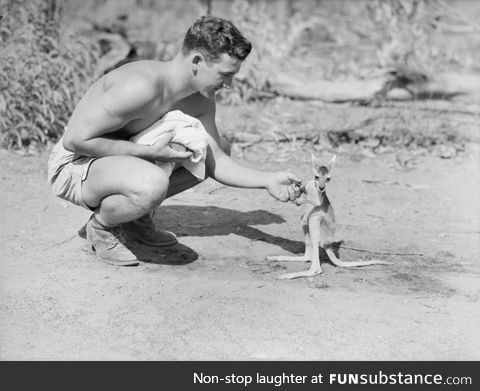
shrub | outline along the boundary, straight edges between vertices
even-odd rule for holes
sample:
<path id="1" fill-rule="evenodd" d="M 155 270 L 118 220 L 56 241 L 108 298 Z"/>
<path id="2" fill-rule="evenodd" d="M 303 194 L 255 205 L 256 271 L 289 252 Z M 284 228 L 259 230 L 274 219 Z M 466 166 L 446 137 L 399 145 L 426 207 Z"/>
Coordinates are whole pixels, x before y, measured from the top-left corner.
<path id="1" fill-rule="evenodd" d="M 38 148 L 56 139 L 61 135 L 75 104 L 92 80 L 93 74 L 92 65 L 98 56 L 99 49 L 78 36 L 61 36 L 59 22 L 61 10 L 55 0 L 31 0 L 27 2 L 20 0 L 10 0 L 8 9 L 0 23 L 0 49 L 2 60 L 0 64 L 0 146 L 11 149 Z"/>

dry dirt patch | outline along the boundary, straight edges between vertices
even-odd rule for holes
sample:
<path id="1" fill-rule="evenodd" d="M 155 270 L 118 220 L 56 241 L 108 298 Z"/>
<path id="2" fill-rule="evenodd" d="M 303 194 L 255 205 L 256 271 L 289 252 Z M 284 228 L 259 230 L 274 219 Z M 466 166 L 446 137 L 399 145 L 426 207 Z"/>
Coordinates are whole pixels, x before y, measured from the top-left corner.
<path id="1" fill-rule="evenodd" d="M 323 257 L 323 274 L 314 278 L 279 282 L 277 275 L 309 266 L 265 261 L 266 255 L 301 252 L 303 248 L 299 219 L 302 211 L 294 205 L 275 202 L 264 191 L 227 188 L 210 181 L 166 201 L 157 214 L 158 224 L 179 234 L 180 244 L 165 250 L 132 245 L 144 262 L 138 268 L 116 268 L 97 262 L 77 233 L 88 217 L 88 212 L 53 197 L 45 180 L 47 153 L 23 158 L 7 151 L 0 152 L 1 193 L 0 334 L 0 358 L 5 359 L 262 359 L 478 359 L 480 350 L 478 302 L 479 292 L 479 150 L 476 144 L 469 143 L 455 159 L 441 159 L 429 153 L 414 155 L 414 163 L 407 167 L 398 162 L 398 150 L 365 157 L 355 145 L 336 149 L 338 165 L 328 193 L 337 213 L 338 236 L 346 247 L 410 255 L 375 254 L 340 247 L 340 258 L 347 260 L 374 257 L 392 261 L 393 265 L 347 270 L 334 267 Z M 310 176 L 308 157 L 311 146 L 326 158 L 334 151 L 307 144 L 279 143 L 278 153 L 266 152 L 273 144 L 234 145 L 234 153 L 250 164 L 267 169 L 291 169 L 304 179 Z"/>

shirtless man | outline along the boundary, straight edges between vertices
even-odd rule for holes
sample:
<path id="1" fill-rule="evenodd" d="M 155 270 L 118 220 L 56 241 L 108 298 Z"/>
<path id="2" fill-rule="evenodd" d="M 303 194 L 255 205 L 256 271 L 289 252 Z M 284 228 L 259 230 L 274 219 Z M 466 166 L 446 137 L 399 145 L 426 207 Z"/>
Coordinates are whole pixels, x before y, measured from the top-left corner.
<path id="1" fill-rule="evenodd" d="M 86 225 L 86 236 L 101 261 L 117 265 L 138 265 L 138 260 L 125 244 L 122 232 L 126 231 L 145 244 L 162 246 L 173 245 L 178 241 L 172 232 L 156 230 L 151 213 L 164 199 L 196 185 L 199 181 L 184 168 L 178 168 L 170 176 L 153 161 L 179 162 L 190 157 L 191 152 L 178 152 L 168 145 L 174 134 L 168 131 L 150 146 L 136 144 L 128 140 L 171 111 L 178 110 L 201 121 L 208 135 L 208 145 L 206 161 L 207 172 L 210 177 L 225 185 L 244 188 L 265 188 L 274 199 L 285 202 L 300 197 L 292 184 L 300 181 L 294 174 L 287 172 L 265 172 L 243 166 L 230 157 L 228 142 L 220 136 L 215 123 L 215 94 L 222 87 L 230 88 L 234 76 L 251 50 L 251 45 L 231 23 L 219 18 L 209 16 L 200 18 L 188 29 L 181 51 L 170 62 L 142 61 L 126 64 L 106 74 L 91 86 L 75 108 L 64 134 L 52 151 L 49 161 L 48 176 L 55 195 L 94 211 Z"/>

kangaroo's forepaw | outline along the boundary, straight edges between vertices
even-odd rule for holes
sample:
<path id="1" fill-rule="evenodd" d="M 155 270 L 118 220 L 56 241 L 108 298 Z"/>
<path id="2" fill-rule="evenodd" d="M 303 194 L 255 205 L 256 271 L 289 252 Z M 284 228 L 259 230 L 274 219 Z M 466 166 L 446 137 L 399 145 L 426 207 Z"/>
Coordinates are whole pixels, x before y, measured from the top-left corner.
<path id="1" fill-rule="evenodd" d="M 279 276 L 278 279 L 293 279 L 305 277 L 311 277 L 322 273 L 322 269 L 317 269 L 311 270 L 311 269 L 306 271 L 300 272 L 289 273 L 284 275 Z"/>

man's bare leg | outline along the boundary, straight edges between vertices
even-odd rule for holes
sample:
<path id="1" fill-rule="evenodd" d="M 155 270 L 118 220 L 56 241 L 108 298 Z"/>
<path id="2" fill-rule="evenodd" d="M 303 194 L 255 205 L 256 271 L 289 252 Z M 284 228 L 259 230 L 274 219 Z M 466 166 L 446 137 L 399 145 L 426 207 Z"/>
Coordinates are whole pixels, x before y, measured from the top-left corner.
<path id="1" fill-rule="evenodd" d="M 156 165 L 145 160 L 129 156 L 108 156 L 96 160 L 92 163 L 87 177 L 82 186 L 82 196 L 87 205 L 95 209 L 95 213 L 86 225 L 87 238 L 95 249 L 99 258 L 105 262 L 120 265 L 138 264 L 138 261 L 133 253 L 124 245 L 120 230 L 118 228 L 119 224 L 125 223 L 139 218 L 151 211 L 162 202 L 166 195 L 169 184 L 169 179 L 166 172 Z M 172 241 L 173 233 L 170 238 L 165 238 Z"/>
<path id="2" fill-rule="evenodd" d="M 201 183 L 197 178 L 184 168 L 180 167 L 171 174 L 170 178 L 169 189 L 168 187 L 166 199 L 191 188 Z"/>
<path id="3" fill-rule="evenodd" d="M 92 163 L 87 177 L 82 186 L 82 197 L 89 207 L 96 208 L 95 216 L 107 225 L 114 226 L 124 222 L 130 221 L 142 216 L 153 209 L 162 202 L 166 195 L 169 184 L 169 178 L 161 168 L 145 160 L 129 156 L 109 156 L 98 159 Z"/>

